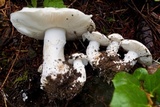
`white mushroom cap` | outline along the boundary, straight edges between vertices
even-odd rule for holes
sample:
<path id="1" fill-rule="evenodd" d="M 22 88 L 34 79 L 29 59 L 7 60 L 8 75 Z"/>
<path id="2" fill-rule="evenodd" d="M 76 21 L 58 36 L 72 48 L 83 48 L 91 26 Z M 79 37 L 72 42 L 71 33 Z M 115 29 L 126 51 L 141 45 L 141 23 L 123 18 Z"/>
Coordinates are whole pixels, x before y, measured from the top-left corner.
<path id="1" fill-rule="evenodd" d="M 111 33 L 113 34 L 108 35 L 108 37 L 111 41 L 115 41 L 119 42 L 123 40 L 124 39 L 120 34 L 116 33 Z"/>
<path id="2" fill-rule="evenodd" d="M 121 41 L 121 46 L 124 50 L 129 51 L 133 51 L 137 53 L 138 55 L 138 62 L 145 65 L 151 65 L 152 63 L 152 56 L 149 50 L 141 43 L 135 40 L 129 40 L 125 39 Z"/>
<path id="3" fill-rule="evenodd" d="M 86 65 L 88 64 L 88 61 L 87 56 L 82 53 L 75 53 L 71 55 L 68 61 L 70 64 L 73 64 L 74 60 L 78 59 L 82 60 L 83 64 Z"/>
<path id="4" fill-rule="evenodd" d="M 83 40 L 88 39 L 86 40 L 92 41 L 96 41 L 102 46 L 109 46 L 107 45 L 111 42 L 110 41 L 105 35 L 100 33 L 101 32 L 95 31 L 91 32 L 93 33 L 88 32 L 83 34 L 82 36 Z"/>
<path id="5" fill-rule="evenodd" d="M 28 8 L 26 7 L 21 10 L 13 13 L 11 15 L 11 21 L 14 27 L 21 33 L 27 36 L 32 37 L 36 39 L 43 39 L 45 31 L 51 28 L 61 28 L 65 30 L 66 30 L 67 39 L 70 40 L 74 39 L 80 36 L 84 33 L 88 31 L 92 31 L 95 29 L 95 25 L 91 18 L 93 16 L 91 15 L 87 15 L 80 11 L 75 9 L 65 8 L 59 8 L 61 9 L 55 8 Z"/>

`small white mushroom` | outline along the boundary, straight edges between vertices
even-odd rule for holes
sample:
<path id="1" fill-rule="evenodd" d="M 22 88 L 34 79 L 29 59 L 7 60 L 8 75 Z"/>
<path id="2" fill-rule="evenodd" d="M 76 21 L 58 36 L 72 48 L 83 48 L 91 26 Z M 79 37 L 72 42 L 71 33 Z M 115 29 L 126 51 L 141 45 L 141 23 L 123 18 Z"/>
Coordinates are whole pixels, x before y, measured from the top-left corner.
<path id="1" fill-rule="evenodd" d="M 76 82 L 74 83 L 80 82 L 82 86 L 83 86 L 86 80 L 86 72 L 85 67 L 88 63 L 87 56 L 82 53 L 75 53 L 71 55 L 68 61 L 70 64 L 73 64 L 73 68 L 79 73 L 82 75 L 76 79 L 78 80 L 73 81 Z"/>
<path id="2" fill-rule="evenodd" d="M 121 35 L 117 33 L 112 33 L 114 34 L 110 34 L 108 37 L 111 42 L 108 46 L 106 50 L 106 51 L 108 55 L 109 56 L 113 56 L 117 55 L 120 45 L 120 42 L 124 39 Z"/>
<path id="3" fill-rule="evenodd" d="M 91 33 L 89 32 L 85 33 L 82 35 L 83 39 L 86 39 L 90 41 L 88 47 L 87 45 L 86 53 L 90 64 L 93 65 L 93 64 L 98 65 L 100 60 L 100 57 L 101 53 L 99 51 L 100 44 L 102 46 L 107 46 L 110 42 L 110 41 L 105 35 L 100 33 L 101 32 L 96 31 Z"/>
<path id="4" fill-rule="evenodd" d="M 124 62 L 131 62 L 134 67 L 134 65 L 136 62 L 134 61 L 139 60 L 137 61 L 143 65 L 146 65 L 147 66 L 152 64 L 152 56 L 150 52 L 146 47 L 147 46 L 145 46 L 141 43 L 135 40 L 131 40 L 125 39 L 121 41 L 121 47 L 125 50 L 129 52 L 125 55 L 124 60 Z"/>
<path id="5" fill-rule="evenodd" d="M 62 98 L 69 97 L 75 94 L 77 92 L 69 92 L 71 93 L 62 90 L 59 92 L 57 92 L 58 88 L 62 83 L 57 84 L 57 80 L 58 81 L 64 82 L 63 78 L 67 78 L 67 76 L 70 76 L 72 72 L 72 68 L 65 63 L 64 51 L 64 47 L 66 43 L 66 40 L 72 40 L 76 39 L 81 38 L 82 34 L 88 31 L 91 32 L 95 29 L 95 25 L 91 18 L 93 16 L 91 15 L 87 15 L 80 11 L 75 9 L 65 8 L 57 9 L 59 8 L 23 8 L 22 10 L 12 13 L 10 18 L 11 21 L 13 26 L 21 33 L 27 36 L 37 39 L 44 39 L 43 56 L 42 74 L 41 79 L 41 84 L 42 88 L 44 88 L 50 96 L 53 96 L 53 98 L 57 97 L 61 97 L 57 95 L 60 95 L 64 97 Z M 53 88 L 53 84 L 55 88 L 57 87 L 56 91 Z M 61 80 L 58 79 L 63 79 Z"/>

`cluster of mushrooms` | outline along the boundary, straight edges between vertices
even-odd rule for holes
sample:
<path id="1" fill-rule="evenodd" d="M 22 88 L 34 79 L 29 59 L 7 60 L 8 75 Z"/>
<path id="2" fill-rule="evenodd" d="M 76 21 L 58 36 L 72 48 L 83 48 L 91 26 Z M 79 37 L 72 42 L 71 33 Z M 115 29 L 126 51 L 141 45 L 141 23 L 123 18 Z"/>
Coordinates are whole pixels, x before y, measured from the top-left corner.
<path id="1" fill-rule="evenodd" d="M 59 9 L 55 8 L 30 8 L 25 7 L 22 10 L 12 13 L 10 18 L 13 26 L 17 29 L 17 31 L 24 35 L 40 40 L 44 40 L 43 53 L 43 62 L 37 71 L 41 72 L 41 88 L 46 91 L 50 100 L 57 98 L 60 99 L 72 99 L 82 88 L 86 80 L 86 74 L 85 65 L 90 64 L 94 69 L 98 69 L 103 75 L 108 70 L 117 72 L 122 70 L 128 71 L 135 65 L 137 61 L 142 64 L 149 66 L 152 62 L 152 56 L 148 49 L 141 43 L 135 40 L 124 39 L 120 34 L 114 33 L 110 35 L 106 36 L 99 32 L 95 31 L 95 25 L 92 19 L 91 20 L 92 15 L 87 15 L 80 11 L 75 9 L 67 8 L 63 8 Z M 86 53 L 75 53 L 70 56 L 67 60 L 64 55 L 64 47 L 66 43 L 66 40 L 74 40 L 79 39 L 88 40 L 89 44 L 86 50 Z M 127 54 L 124 54 L 124 58 L 121 58 L 121 56 L 118 52 L 120 47 L 125 50 Z M 100 46 L 105 46 L 107 50 L 100 52 L 99 50 Z"/>

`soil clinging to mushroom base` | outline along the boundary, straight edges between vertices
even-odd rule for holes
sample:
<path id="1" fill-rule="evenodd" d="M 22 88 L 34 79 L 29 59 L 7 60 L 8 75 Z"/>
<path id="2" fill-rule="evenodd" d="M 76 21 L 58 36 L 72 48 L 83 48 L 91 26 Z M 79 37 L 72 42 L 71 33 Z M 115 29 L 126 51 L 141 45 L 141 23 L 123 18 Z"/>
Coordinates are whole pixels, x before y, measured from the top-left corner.
<path id="1" fill-rule="evenodd" d="M 78 82 L 74 80 L 78 80 L 76 79 L 82 75 L 79 73 L 76 72 L 78 71 L 71 69 L 70 72 L 68 72 L 64 74 L 58 74 L 56 79 L 54 80 L 50 77 L 52 76 L 49 76 L 46 78 L 48 82 L 44 88 L 44 89 L 47 93 L 48 96 L 50 100 L 54 100 L 56 98 L 61 99 L 61 100 L 66 98 L 68 100 L 73 98 L 77 93 L 78 92 L 81 90 L 82 86 L 83 85 L 79 82 Z"/>
<path id="2" fill-rule="evenodd" d="M 98 69 L 99 69 L 100 73 L 100 75 L 104 76 L 108 81 L 111 81 L 116 73 L 120 71 L 128 71 L 133 67 L 128 63 L 115 63 L 118 62 L 122 62 L 122 59 L 119 58 L 118 54 L 114 56 L 108 56 L 106 52 L 104 51 L 102 51 L 100 57 L 99 55 L 100 59 L 99 64 L 95 67 L 93 68 Z M 93 66 L 95 66 L 94 64 Z"/>

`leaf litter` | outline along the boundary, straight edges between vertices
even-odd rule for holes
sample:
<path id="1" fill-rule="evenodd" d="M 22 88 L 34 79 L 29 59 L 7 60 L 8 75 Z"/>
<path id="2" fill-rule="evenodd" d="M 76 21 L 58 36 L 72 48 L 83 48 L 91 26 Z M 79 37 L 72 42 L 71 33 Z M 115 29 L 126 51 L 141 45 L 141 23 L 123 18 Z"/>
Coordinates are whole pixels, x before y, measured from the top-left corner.
<path id="1" fill-rule="evenodd" d="M 89 66 L 86 67 L 88 76 L 87 81 L 82 92 L 73 99 L 68 101 L 60 101 L 55 98 L 55 101 L 49 102 L 45 92 L 39 89 L 40 83 L 40 73 L 37 72 L 38 67 L 42 64 L 42 55 L 43 41 L 39 41 L 22 35 L 16 31 L 10 22 L 10 14 L 15 11 L 17 11 L 26 6 L 28 4 L 22 0 L 5 0 L 0 3 L 0 92 L 0 106 L 5 107 L 27 107 L 31 106 L 36 107 L 42 106 L 51 107 L 55 106 L 60 107 L 72 107 L 79 106 L 77 107 L 92 106 L 108 106 L 111 99 L 113 91 L 112 92 L 113 88 L 100 84 L 104 84 L 103 77 L 102 79 L 98 78 L 97 80 L 97 71 L 95 71 Z M 138 1 L 128 0 L 118 0 L 120 1 L 112 0 L 64 0 L 64 4 L 69 8 L 75 8 L 80 10 L 87 14 L 93 14 L 93 19 L 96 24 L 96 30 L 107 35 L 114 32 L 122 34 L 124 38 L 136 39 L 145 44 L 148 48 L 152 48 L 152 53 L 155 60 L 160 57 L 160 52 L 159 48 L 160 44 L 159 39 L 160 41 L 160 18 L 159 20 L 160 12 L 160 5 L 156 2 L 151 1 L 147 0 Z M 67 42 L 65 52 L 66 56 L 71 54 L 75 52 L 85 52 L 88 42 L 83 42 L 80 40 L 72 42 Z M 148 31 L 142 29 L 142 27 L 136 27 L 143 22 L 146 24 Z M 39 0 L 37 6 L 42 7 L 43 1 Z M 149 42 L 143 41 L 142 37 L 146 38 L 147 37 L 153 39 L 149 39 Z M 22 95 L 28 95 L 27 100 L 23 101 Z M 99 93 L 99 89 L 102 90 L 107 89 L 111 89 L 103 92 L 103 94 Z M 142 30 L 141 34 L 138 33 L 138 38 L 136 35 L 138 30 Z M 108 95 L 107 99 L 104 95 Z M 110 94 L 107 93 L 109 90 Z M 29 4 L 29 0 L 27 0 Z"/>

